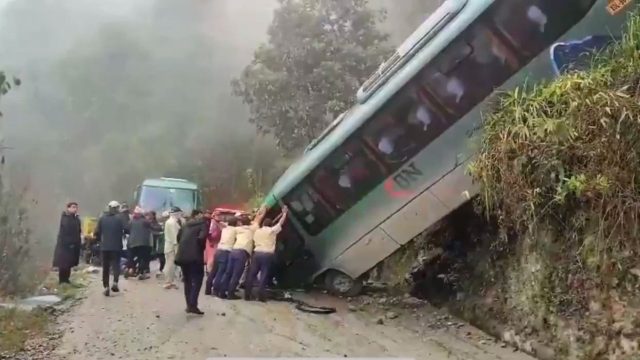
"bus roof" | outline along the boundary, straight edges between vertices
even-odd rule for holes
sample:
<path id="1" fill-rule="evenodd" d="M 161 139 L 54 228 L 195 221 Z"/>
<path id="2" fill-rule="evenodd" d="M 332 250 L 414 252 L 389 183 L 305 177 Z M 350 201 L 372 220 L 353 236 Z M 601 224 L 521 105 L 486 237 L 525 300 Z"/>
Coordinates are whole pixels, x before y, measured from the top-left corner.
<path id="1" fill-rule="evenodd" d="M 330 133 L 324 134 L 322 139 L 296 160 L 278 180 L 267 197 L 265 202 L 268 206 L 285 195 L 301 181 L 352 134 L 356 131 L 397 92 L 408 82 L 432 59 L 436 56 L 481 13 L 492 4 L 494 0 L 478 0 L 467 3 L 467 0 L 448 0 L 423 23 L 433 24 L 439 28 L 435 34 L 422 25 L 408 39 L 414 41 L 418 38 L 416 34 L 420 32 L 428 36 L 429 40 L 421 44 L 421 50 L 409 52 L 410 59 L 405 61 L 405 65 L 389 76 L 385 82 L 363 102 L 357 104 L 347 111 L 343 118 L 338 122 Z M 444 16 L 442 9 L 451 9 L 457 11 L 455 16 Z M 434 18 L 447 18 L 446 25 L 434 20 Z"/>
<path id="2" fill-rule="evenodd" d="M 146 179 L 142 184 L 142 186 L 158 187 L 165 188 L 183 189 L 188 190 L 198 190 L 198 185 L 190 181 L 182 179 L 168 178 L 157 178 L 155 179 Z"/>

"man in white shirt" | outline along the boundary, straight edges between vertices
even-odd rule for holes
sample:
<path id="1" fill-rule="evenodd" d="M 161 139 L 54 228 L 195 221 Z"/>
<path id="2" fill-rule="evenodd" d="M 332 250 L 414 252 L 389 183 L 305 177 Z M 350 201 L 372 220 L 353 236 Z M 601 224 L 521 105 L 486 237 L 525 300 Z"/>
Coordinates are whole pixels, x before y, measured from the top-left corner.
<path id="1" fill-rule="evenodd" d="M 226 224 L 219 222 L 222 228 L 219 243 L 218 243 L 214 257 L 214 269 L 208 276 L 205 290 L 205 294 L 217 296 L 221 293 L 221 285 L 229 263 L 229 256 L 235 243 L 236 239 L 238 219 L 234 216 L 226 222 Z"/>
<path id="2" fill-rule="evenodd" d="M 233 300 L 240 298 L 236 295 L 236 290 L 238 286 L 246 265 L 253 251 L 254 244 L 253 239 L 254 232 L 258 229 L 266 212 L 266 208 L 262 207 L 256 215 L 253 221 L 247 218 L 241 219 L 242 225 L 236 227 L 236 239 L 229 256 L 229 262 L 221 283 L 218 297 Z"/>
<path id="3" fill-rule="evenodd" d="M 165 222 L 164 227 L 165 245 L 164 249 L 166 261 L 166 282 L 164 286 L 165 289 L 178 289 L 178 286 L 174 283 L 176 268 L 174 263 L 178 245 L 178 233 L 181 227 L 181 209 L 177 207 L 173 207 L 170 211 L 170 218 Z"/>
<path id="4" fill-rule="evenodd" d="M 253 282 L 258 274 L 260 274 L 258 289 L 258 300 L 263 302 L 267 300 L 265 292 L 267 283 L 268 282 L 276 248 L 277 235 L 281 232 L 283 223 L 287 220 L 288 209 L 284 207 L 277 224 L 273 227 L 271 219 L 265 219 L 261 227 L 254 232 L 254 251 L 245 284 L 244 299 L 248 301 L 252 300 L 252 296 Z"/>

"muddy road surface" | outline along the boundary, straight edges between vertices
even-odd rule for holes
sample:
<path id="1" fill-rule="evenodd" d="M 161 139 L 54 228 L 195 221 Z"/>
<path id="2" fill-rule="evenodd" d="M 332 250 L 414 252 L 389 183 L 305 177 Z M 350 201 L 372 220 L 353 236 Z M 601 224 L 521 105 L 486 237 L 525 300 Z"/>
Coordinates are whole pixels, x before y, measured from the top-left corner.
<path id="1" fill-rule="evenodd" d="M 352 312 L 343 300 L 320 295 L 305 300 L 337 307 L 337 313 L 330 315 L 319 315 L 300 312 L 289 303 L 275 302 L 264 303 L 222 300 L 202 295 L 200 308 L 206 313 L 201 317 L 185 314 L 182 290 L 164 290 L 158 280 L 121 280 L 121 293 L 106 297 L 101 294 L 100 274 L 94 274 L 84 300 L 74 310 L 60 318 L 61 330 L 65 333 L 55 353 L 60 359 L 205 359 L 212 357 L 282 356 L 321 357 L 405 357 L 434 360 L 492 360 L 496 359 L 529 360 L 533 358 L 495 344 L 484 346 L 472 340 L 439 330 L 417 331 L 405 327 L 400 319 L 381 321 L 366 312 Z"/>

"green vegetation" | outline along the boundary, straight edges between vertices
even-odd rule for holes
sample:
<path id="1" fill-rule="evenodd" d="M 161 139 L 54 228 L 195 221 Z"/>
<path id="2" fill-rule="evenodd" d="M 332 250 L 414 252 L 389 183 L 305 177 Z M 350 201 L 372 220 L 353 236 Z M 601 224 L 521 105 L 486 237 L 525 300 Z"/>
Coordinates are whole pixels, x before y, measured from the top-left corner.
<path id="1" fill-rule="evenodd" d="M 271 134 L 276 138 L 279 148 L 288 151 L 301 149 L 321 133 L 332 120 L 351 106 L 358 87 L 380 64 L 388 52 L 386 44 L 388 36 L 376 28 L 384 19 L 384 12 L 371 10 L 368 0 L 279 0 L 281 6 L 274 12 L 274 19 L 268 31 L 269 42 L 255 50 L 253 62 L 247 66 L 239 78 L 233 81 L 234 93 L 248 105 L 251 113 L 250 120 L 261 133 Z"/>
<path id="2" fill-rule="evenodd" d="M 82 272 L 72 272 L 70 280 L 72 284 L 64 284 L 60 285 L 58 282 L 58 278 L 57 273 L 50 272 L 40 287 L 45 293 L 54 294 L 60 297 L 63 301 L 67 301 L 77 299 L 82 293 L 88 283 L 88 280 L 86 274 Z"/>
<path id="3" fill-rule="evenodd" d="M 31 338 L 43 335 L 46 331 L 49 318 L 48 314 L 41 310 L 26 311 L 15 308 L 9 309 L 0 308 L 0 335 L 0 353 L 4 352 L 13 353 L 24 349 L 25 343 Z"/>
<path id="4" fill-rule="evenodd" d="M 0 169 L 0 297 L 13 296 L 32 290 L 34 285 L 31 279 L 35 268 L 27 266 L 30 258 L 29 249 L 31 233 L 27 225 L 27 212 L 23 205 L 22 196 L 3 185 L 3 171 Z M 20 80 L 16 78 L 10 80 L 4 72 L 0 71 L 0 98 L 5 95 L 14 87 L 20 85 Z M 3 138 L 0 142 L 0 168 L 4 163 L 4 141 Z"/>
<path id="5" fill-rule="evenodd" d="M 612 355 L 637 356 L 636 300 L 640 294 L 640 271 L 637 260 L 640 244 L 637 240 L 640 233 L 640 113 L 640 15 L 630 17 L 627 31 L 622 41 L 598 56 L 590 72 L 575 72 L 527 91 L 517 90 L 501 97 L 496 112 L 487 117 L 479 157 L 469 170 L 482 186 L 481 200 L 489 217 L 497 219 L 500 235 L 492 243 L 493 269 L 504 277 L 498 295 L 516 323 L 520 313 L 522 319 L 533 319 L 533 327 L 557 345 L 558 353 L 588 360 Z M 571 341 L 566 329 L 575 330 Z"/>

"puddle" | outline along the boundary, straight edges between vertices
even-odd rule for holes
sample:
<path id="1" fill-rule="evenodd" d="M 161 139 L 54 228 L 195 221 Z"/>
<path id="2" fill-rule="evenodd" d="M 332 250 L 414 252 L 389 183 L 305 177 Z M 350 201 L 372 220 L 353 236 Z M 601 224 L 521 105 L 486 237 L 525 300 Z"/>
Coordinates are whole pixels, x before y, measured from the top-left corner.
<path id="1" fill-rule="evenodd" d="M 54 306 L 62 302 L 61 298 L 55 295 L 47 295 L 43 296 L 36 296 L 20 300 L 14 303 L 0 303 L 0 307 L 5 308 L 17 308 L 25 310 L 31 310 L 38 307 L 43 307 Z"/>

